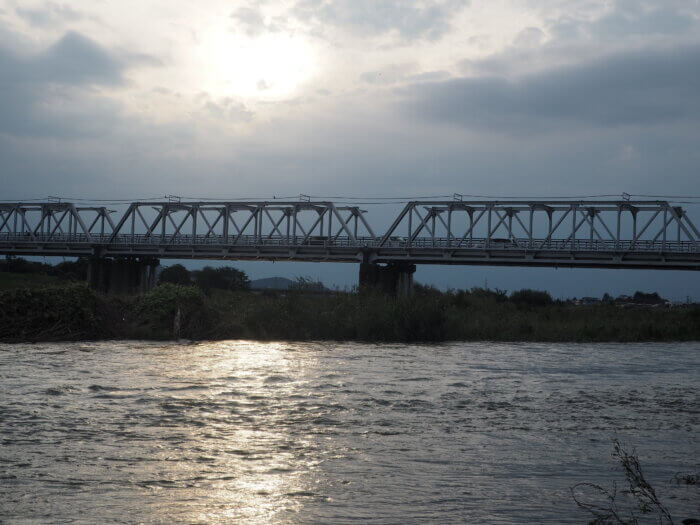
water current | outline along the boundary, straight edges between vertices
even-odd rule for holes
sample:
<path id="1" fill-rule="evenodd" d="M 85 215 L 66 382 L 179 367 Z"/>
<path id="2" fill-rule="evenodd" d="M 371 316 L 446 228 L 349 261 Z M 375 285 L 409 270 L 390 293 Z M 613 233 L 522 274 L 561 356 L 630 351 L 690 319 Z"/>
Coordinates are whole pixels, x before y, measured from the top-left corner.
<path id="1" fill-rule="evenodd" d="M 572 501 L 570 486 L 587 480 L 611 489 L 614 480 L 624 489 L 624 475 L 611 454 L 615 437 L 629 449 L 635 446 L 645 474 L 677 519 L 700 516 L 700 486 L 671 483 L 676 472 L 700 472 L 700 344 L 508 344 L 382 345 L 335 343 L 267 343 L 233 341 L 181 344 L 129 341 L 119 342 L 0 345 L 0 522 L 13 523 L 413 523 L 585 523 L 592 518 Z"/>

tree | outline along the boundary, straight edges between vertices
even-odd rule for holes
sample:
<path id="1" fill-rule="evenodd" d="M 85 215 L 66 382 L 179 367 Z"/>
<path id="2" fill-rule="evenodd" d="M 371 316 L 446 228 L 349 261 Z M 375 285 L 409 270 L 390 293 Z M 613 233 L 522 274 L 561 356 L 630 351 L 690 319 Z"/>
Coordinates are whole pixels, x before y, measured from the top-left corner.
<path id="1" fill-rule="evenodd" d="M 207 293 L 213 289 L 219 289 L 233 291 L 250 289 L 250 281 L 247 275 L 243 271 L 230 267 L 224 267 L 214 268 L 207 266 L 201 270 L 192 272 L 193 274 L 195 283 Z"/>
<path id="2" fill-rule="evenodd" d="M 167 283 L 187 285 L 192 283 L 192 279 L 189 271 L 181 264 L 177 264 L 164 268 L 161 272 L 159 278 L 159 283 Z"/>
<path id="3" fill-rule="evenodd" d="M 53 267 L 49 274 L 51 275 L 55 275 L 61 278 L 73 280 L 86 280 L 88 271 L 88 260 L 85 258 L 79 258 L 74 261 L 64 261 Z"/>
<path id="4" fill-rule="evenodd" d="M 635 303 L 650 304 L 659 304 L 664 302 L 664 299 L 659 296 L 657 292 L 649 293 L 645 293 L 638 291 L 633 295 L 633 300 Z"/>
<path id="5" fill-rule="evenodd" d="M 0 261 L 0 271 L 16 273 L 29 273 L 33 274 L 40 273 L 48 273 L 52 268 L 53 266 L 43 263 L 28 261 L 25 258 L 7 255 L 3 261 Z"/>
<path id="6" fill-rule="evenodd" d="M 531 306 L 544 306 L 552 304 L 553 301 L 551 296 L 548 292 L 528 289 L 523 289 L 511 293 L 510 300 L 514 303 L 519 304 L 523 304 Z"/>

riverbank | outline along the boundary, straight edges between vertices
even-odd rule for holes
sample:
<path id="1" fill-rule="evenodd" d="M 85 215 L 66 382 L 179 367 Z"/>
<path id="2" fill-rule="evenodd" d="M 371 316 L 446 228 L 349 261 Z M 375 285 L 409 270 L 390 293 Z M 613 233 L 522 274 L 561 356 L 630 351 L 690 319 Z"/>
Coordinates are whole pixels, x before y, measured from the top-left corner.
<path id="1" fill-rule="evenodd" d="M 260 293 L 214 290 L 206 294 L 196 287 L 170 284 L 161 285 L 143 296 L 116 297 L 97 294 L 81 283 L 58 283 L 53 285 L 0 291 L 0 342 L 15 342 L 78 340 L 135 339 L 163 340 L 181 338 L 200 340 L 233 339 L 273 340 L 334 340 L 380 342 L 505 341 L 586 342 L 700 341 L 700 308 L 696 306 L 681 308 L 647 307 L 621 308 L 612 304 L 581 306 L 558 302 L 538 303 L 536 295 L 529 300 L 516 300 L 496 291 L 477 289 L 447 293 L 421 288 L 411 297 L 397 299 L 374 293 L 340 293 L 323 295 L 303 293 Z"/>

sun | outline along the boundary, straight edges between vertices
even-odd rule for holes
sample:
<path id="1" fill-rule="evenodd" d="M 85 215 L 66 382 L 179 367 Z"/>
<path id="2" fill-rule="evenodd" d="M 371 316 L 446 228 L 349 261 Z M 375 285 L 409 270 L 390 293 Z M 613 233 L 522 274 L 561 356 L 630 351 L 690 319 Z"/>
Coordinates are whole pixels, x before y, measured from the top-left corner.
<path id="1" fill-rule="evenodd" d="M 294 95 L 300 85 L 311 77 L 314 72 L 315 60 L 314 51 L 311 45 L 301 37 L 282 33 L 266 33 L 255 36 L 237 34 L 224 30 L 211 30 L 202 40 L 199 47 L 199 60 L 202 71 L 201 79 L 204 90 L 214 95 L 244 97 L 264 99 L 279 99 Z"/>

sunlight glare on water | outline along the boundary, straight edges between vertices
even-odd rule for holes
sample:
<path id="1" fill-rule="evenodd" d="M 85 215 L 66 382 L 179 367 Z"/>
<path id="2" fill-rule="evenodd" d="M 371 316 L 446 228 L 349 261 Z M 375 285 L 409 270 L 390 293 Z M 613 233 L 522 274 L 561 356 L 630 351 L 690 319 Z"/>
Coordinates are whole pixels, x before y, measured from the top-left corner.
<path id="1" fill-rule="evenodd" d="M 441 345 L 378 345 L 343 343 L 268 343 L 233 341 L 181 344 L 130 341 L 120 342 L 0 345 L 0 469 L 0 514 L 6 522 L 83 520 L 88 522 L 269 523 L 346 522 L 371 519 L 385 523 L 401 523 L 408 519 L 446 523 L 582 523 L 589 517 L 572 502 L 569 487 L 583 480 L 608 486 L 625 481 L 610 455 L 613 437 L 638 450 L 644 469 L 679 518 L 698 516 L 699 488 L 668 483 L 676 472 L 697 469 L 700 395 L 696 385 L 700 362 L 698 343 L 611 345 L 457 343 Z"/>

